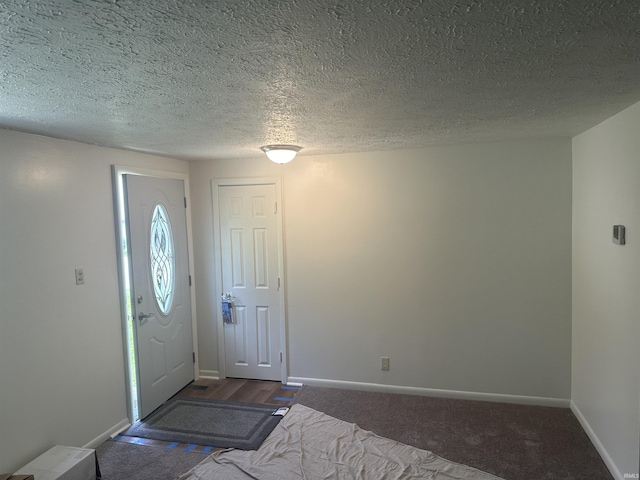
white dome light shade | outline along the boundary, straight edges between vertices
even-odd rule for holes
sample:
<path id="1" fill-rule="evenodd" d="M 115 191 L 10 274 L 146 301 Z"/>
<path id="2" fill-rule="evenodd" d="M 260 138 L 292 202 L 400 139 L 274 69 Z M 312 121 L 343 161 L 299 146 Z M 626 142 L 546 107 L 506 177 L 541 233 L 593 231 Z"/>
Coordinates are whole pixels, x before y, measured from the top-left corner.
<path id="1" fill-rule="evenodd" d="M 294 159 L 297 154 L 302 148 L 298 146 L 292 145 L 268 145 L 260 147 L 262 151 L 264 151 L 268 158 L 272 161 L 279 164 L 284 164 L 289 162 Z"/>

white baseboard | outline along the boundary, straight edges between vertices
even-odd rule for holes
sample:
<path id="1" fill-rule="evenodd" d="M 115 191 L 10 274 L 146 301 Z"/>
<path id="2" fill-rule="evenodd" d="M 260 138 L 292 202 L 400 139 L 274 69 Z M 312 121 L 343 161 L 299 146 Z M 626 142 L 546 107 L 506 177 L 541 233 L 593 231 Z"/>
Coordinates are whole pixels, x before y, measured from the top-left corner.
<path id="1" fill-rule="evenodd" d="M 562 407 L 567 408 L 571 404 L 569 399 L 529 396 L 460 391 L 390 385 L 370 383 L 311 378 L 295 377 L 289 377 L 287 383 L 290 384 L 302 384 L 314 386 L 369 391 L 415 395 L 458 399 L 473 400 L 541 406 Z"/>
<path id="2" fill-rule="evenodd" d="M 112 438 L 132 425 L 128 419 L 123 419 L 117 424 L 112 427 L 108 430 L 92 440 L 88 443 L 81 448 L 93 449 L 96 448 L 110 438 Z"/>
<path id="3" fill-rule="evenodd" d="M 602 458 L 605 464 L 614 478 L 617 480 L 624 480 L 624 477 L 617 467 L 606 449 L 580 410 L 572 400 L 570 403 L 570 408 L 576 417 L 589 438 Z"/>
<path id="4" fill-rule="evenodd" d="M 219 380 L 220 376 L 219 371 L 204 370 L 200 370 L 199 372 L 199 376 L 198 378 L 208 379 Z"/>

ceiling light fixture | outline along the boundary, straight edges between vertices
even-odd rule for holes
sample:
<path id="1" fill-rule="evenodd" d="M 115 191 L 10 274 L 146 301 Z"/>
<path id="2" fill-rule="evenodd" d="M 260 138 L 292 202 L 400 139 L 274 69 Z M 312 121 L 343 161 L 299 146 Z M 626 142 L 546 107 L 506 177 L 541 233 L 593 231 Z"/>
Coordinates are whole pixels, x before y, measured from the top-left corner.
<path id="1" fill-rule="evenodd" d="M 289 162 L 294 159 L 297 154 L 303 147 L 292 145 L 276 144 L 278 145 L 267 145 L 260 147 L 262 151 L 266 154 L 269 159 L 274 162 L 280 164 L 284 164 Z"/>

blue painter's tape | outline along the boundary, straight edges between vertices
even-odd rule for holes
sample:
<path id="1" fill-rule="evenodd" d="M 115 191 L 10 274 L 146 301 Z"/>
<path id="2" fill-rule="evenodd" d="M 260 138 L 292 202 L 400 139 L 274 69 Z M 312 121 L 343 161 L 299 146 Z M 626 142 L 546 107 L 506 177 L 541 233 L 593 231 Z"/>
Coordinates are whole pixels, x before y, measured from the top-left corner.
<path id="1" fill-rule="evenodd" d="M 165 448 L 167 449 L 171 449 L 175 448 L 178 444 L 178 442 L 174 442 L 170 444 Z"/>
<path id="2" fill-rule="evenodd" d="M 193 444 L 189 444 L 184 450 L 186 452 L 188 452 L 194 449 L 197 445 Z"/>
<path id="3" fill-rule="evenodd" d="M 296 391 L 300 390 L 301 387 L 293 386 L 288 386 L 285 385 L 281 386 L 281 389 L 286 390 L 292 390 Z"/>
<path id="4" fill-rule="evenodd" d="M 207 453 L 213 449 L 213 447 L 209 446 L 205 447 L 201 452 L 202 453 Z"/>
<path id="5" fill-rule="evenodd" d="M 123 439 L 123 436 L 121 435 L 119 435 L 115 437 L 114 440 L 115 440 L 119 441 Z"/>
<path id="6" fill-rule="evenodd" d="M 285 397 L 275 397 L 274 400 L 281 401 L 295 401 L 295 398 Z"/>

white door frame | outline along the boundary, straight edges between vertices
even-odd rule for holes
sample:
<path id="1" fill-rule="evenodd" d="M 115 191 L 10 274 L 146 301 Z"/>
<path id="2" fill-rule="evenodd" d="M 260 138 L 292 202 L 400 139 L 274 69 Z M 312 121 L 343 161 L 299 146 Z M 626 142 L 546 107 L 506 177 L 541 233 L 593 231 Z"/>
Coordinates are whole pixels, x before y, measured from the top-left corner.
<path id="1" fill-rule="evenodd" d="M 127 174 L 169 179 L 183 180 L 187 200 L 186 217 L 189 270 L 192 279 L 190 293 L 193 351 L 195 352 L 194 375 L 195 380 L 199 379 L 199 361 L 197 335 L 197 326 L 193 250 L 189 178 L 187 173 L 183 173 L 117 165 L 112 165 L 112 177 L 117 260 L 118 260 L 118 271 L 123 343 L 123 351 L 125 367 L 127 402 L 127 410 L 129 421 L 133 423 L 139 419 L 139 410 L 136 406 L 138 393 L 133 386 L 131 373 L 135 367 L 132 363 L 132 353 L 128 340 L 129 316 L 126 299 L 128 295 L 127 285 L 132 285 L 127 278 L 131 271 L 131 265 L 126 260 L 123 249 L 123 239 L 127 238 L 126 233 L 122 229 L 122 221 L 125 217 L 125 210 L 123 184 L 123 175 Z"/>
<path id="2" fill-rule="evenodd" d="M 286 385 L 288 376 L 288 349 L 286 321 L 286 290 L 285 261 L 282 189 L 282 179 L 278 177 L 259 177 L 255 178 L 241 178 L 215 179 L 211 180 L 214 234 L 214 253 L 216 277 L 216 288 L 214 293 L 216 306 L 217 340 L 218 348 L 219 376 L 220 380 L 226 378 L 226 364 L 224 334 L 224 326 L 222 321 L 221 298 L 223 282 L 221 244 L 220 214 L 219 207 L 218 188 L 226 186 L 275 185 L 275 193 L 278 206 L 276 214 L 277 220 L 278 268 L 282 284 L 278 294 L 281 307 L 278 320 L 280 329 L 280 346 L 282 353 L 282 360 L 280 370 L 281 382 Z"/>

